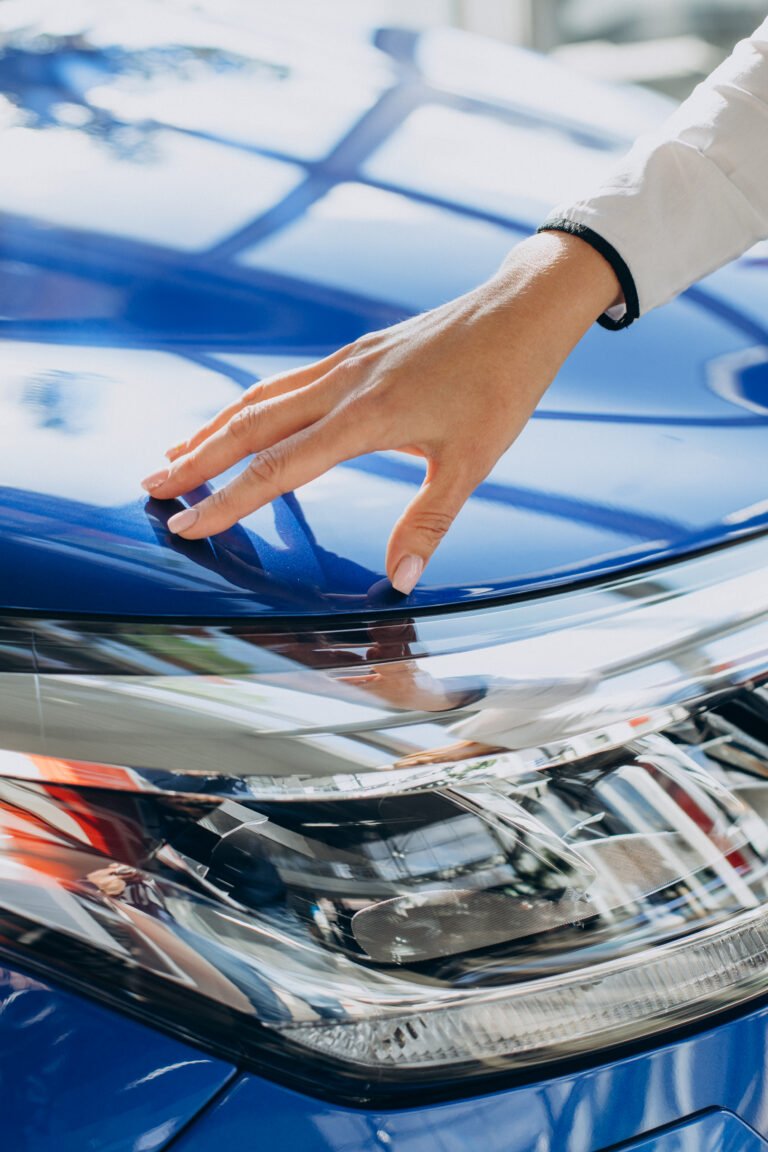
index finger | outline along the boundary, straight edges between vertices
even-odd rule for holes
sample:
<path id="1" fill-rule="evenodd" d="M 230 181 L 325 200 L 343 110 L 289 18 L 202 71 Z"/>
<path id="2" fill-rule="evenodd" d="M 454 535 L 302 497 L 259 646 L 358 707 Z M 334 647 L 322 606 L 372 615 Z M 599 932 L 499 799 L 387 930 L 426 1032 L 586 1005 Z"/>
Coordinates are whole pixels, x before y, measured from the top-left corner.
<path id="1" fill-rule="evenodd" d="M 337 409 L 318 422 L 255 454 L 240 474 L 228 484 L 194 506 L 174 515 L 168 522 L 170 531 L 187 539 L 199 539 L 225 531 L 242 518 L 278 497 L 315 479 L 337 464 L 369 450 L 360 440 L 360 429 L 355 429 L 354 422 Z"/>

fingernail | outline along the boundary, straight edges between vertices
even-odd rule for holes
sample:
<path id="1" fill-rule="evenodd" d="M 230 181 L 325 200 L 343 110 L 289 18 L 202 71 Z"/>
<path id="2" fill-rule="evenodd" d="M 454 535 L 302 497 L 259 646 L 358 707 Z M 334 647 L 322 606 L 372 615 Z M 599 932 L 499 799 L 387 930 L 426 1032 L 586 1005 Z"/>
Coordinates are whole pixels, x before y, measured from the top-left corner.
<path id="1" fill-rule="evenodd" d="M 397 567 L 392 580 L 392 584 L 395 589 L 405 595 L 410 594 L 418 581 L 424 569 L 424 561 L 418 557 L 409 555 L 402 558 Z"/>
<path id="2" fill-rule="evenodd" d="M 180 455 L 183 453 L 184 446 L 184 442 L 183 442 L 168 449 L 165 453 L 167 459 L 172 462 Z"/>
<path id="3" fill-rule="evenodd" d="M 141 485 L 147 492 L 151 492 L 163 484 L 168 478 L 170 469 L 166 468 L 151 474 L 141 481 Z"/>
<path id="4" fill-rule="evenodd" d="M 186 531 L 196 523 L 199 517 L 199 510 L 196 508 L 188 508 L 176 514 L 169 518 L 167 525 L 170 531 L 176 534 Z"/>

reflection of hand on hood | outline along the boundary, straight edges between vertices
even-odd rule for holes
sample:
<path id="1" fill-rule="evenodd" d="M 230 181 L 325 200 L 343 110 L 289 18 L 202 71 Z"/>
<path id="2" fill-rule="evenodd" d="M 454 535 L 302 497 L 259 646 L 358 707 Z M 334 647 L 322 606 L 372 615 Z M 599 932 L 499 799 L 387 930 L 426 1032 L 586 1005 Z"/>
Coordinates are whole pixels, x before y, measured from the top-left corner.
<path id="1" fill-rule="evenodd" d="M 487 680 L 484 694 L 465 706 L 473 711 L 446 728 L 446 733 L 458 737 L 455 743 L 402 758 L 395 766 L 399 768 L 421 764 L 473 759 L 538 746 L 567 734 L 568 711 L 561 706 L 574 702 L 571 716 L 589 715 L 591 727 L 595 712 L 584 713 L 582 701 L 591 693 L 595 680 L 586 676 L 552 680 L 508 680 L 498 677 Z M 450 681 L 445 681 L 442 689 L 447 692 Z"/>
<path id="2" fill-rule="evenodd" d="M 574 726 L 582 716 L 588 718 L 589 728 L 594 724 L 594 703 L 585 712 L 584 701 L 590 699 L 597 677 L 586 675 L 557 679 L 523 680 L 517 681 L 496 677 L 488 681 L 486 695 L 472 715 L 451 726 L 451 733 L 464 740 L 478 740 L 512 750 L 539 745 L 583 729 Z"/>
<path id="3" fill-rule="evenodd" d="M 391 625 L 371 626 L 369 633 L 374 642 L 359 673 L 338 676 L 338 680 L 365 693 L 380 702 L 403 710 L 439 713 L 461 710 L 462 717 L 447 728 L 447 732 L 460 738 L 461 746 L 455 749 L 460 758 L 509 749 L 517 749 L 541 742 L 546 732 L 548 741 L 556 737 L 556 727 L 562 735 L 561 706 L 575 699 L 581 701 L 594 688 L 595 678 L 585 674 L 554 679 L 514 679 L 502 677 L 435 677 L 411 654 L 416 632 L 411 622 L 396 626 Z M 445 748 L 432 753 L 416 754 L 399 763 L 421 762 L 445 758 Z"/>

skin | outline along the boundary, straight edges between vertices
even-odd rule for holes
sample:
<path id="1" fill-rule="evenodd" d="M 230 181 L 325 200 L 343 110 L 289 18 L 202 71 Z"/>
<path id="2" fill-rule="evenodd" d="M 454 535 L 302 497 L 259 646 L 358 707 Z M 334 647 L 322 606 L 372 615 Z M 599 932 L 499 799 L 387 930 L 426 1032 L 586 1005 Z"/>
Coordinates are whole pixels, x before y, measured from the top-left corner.
<path id="1" fill-rule="evenodd" d="M 188 540 L 223 532 L 250 512 L 318 477 L 339 462 L 376 450 L 400 450 L 421 456 L 428 462 L 424 483 L 393 528 L 386 551 L 386 571 L 395 589 L 409 594 L 465 501 L 516 439 L 572 348 L 600 314 L 621 299 L 619 284 L 608 262 L 586 243 L 565 233 L 543 232 L 518 244 L 492 279 L 455 300 L 382 331 L 371 333 L 312 365 L 259 382 L 187 440 L 168 450 L 169 466 L 143 480 L 144 488 L 158 499 L 178 498 L 247 457 L 248 463 L 235 480 L 169 520 L 169 530 Z"/>

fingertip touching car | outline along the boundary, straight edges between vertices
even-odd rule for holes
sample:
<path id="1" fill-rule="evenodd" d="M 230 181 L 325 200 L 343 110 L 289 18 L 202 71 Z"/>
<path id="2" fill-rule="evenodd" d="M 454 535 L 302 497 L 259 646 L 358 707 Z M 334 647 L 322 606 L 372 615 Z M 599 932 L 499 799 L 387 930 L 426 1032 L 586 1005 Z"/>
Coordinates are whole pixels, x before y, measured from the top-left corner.
<path id="1" fill-rule="evenodd" d="M 533 55 L 452 32 L 328 27 L 320 14 L 301 22 L 251 5 L 4 2 L 0 9 L 0 955 L 0 1078 L 5 1146 L 25 1152 L 205 1152 L 223 1147 L 311 1152 L 757 1152 L 768 1147 L 766 1060 L 768 941 L 768 505 L 765 468 L 768 415 L 768 281 L 760 248 L 622 333 L 589 332 L 521 437 L 467 504 L 411 597 L 397 595 L 383 573 L 384 541 L 424 474 L 414 459 L 388 452 L 352 460 L 207 541 L 172 538 L 166 520 L 204 490 L 167 503 L 145 497 L 138 484 L 167 448 L 254 382 L 471 288 L 580 181 L 590 182 L 668 105 L 644 92 L 596 87 Z"/>

